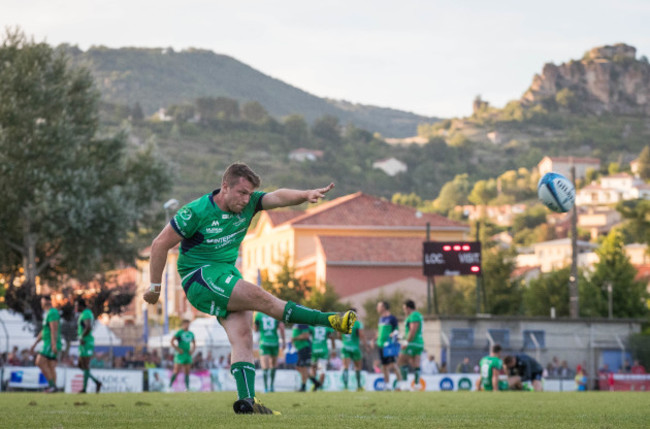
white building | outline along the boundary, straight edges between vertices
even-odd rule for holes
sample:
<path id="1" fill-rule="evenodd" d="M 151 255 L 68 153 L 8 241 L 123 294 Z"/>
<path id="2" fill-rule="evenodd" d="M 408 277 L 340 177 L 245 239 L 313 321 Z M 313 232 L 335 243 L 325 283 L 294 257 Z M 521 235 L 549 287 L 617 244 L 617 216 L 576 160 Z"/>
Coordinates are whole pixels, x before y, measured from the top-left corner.
<path id="1" fill-rule="evenodd" d="M 377 161 L 373 163 L 373 168 L 383 170 L 388 176 L 394 176 L 400 173 L 407 172 L 408 168 L 406 164 L 399 160 L 393 157 L 384 159 Z"/>
<path id="2" fill-rule="evenodd" d="M 576 171 L 576 179 L 585 178 L 587 170 L 592 169 L 598 170 L 600 167 L 600 160 L 596 158 L 584 157 L 553 157 L 545 156 L 539 163 L 537 167 L 541 176 L 549 172 L 555 172 L 561 174 L 570 179 L 571 179 L 570 167 L 574 164 Z"/>
<path id="3" fill-rule="evenodd" d="M 323 157 L 324 153 L 323 151 L 303 148 L 297 148 L 299 149 L 292 150 L 289 154 L 289 159 L 300 162 L 309 161 L 315 161 Z"/>
<path id="4" fill-rule="evenodd" d="M 565 238 L 538 243 L 531 245 L 532 253 L 522 253 L 516 257 L 517 267 L 532 266 L 539 267 L 542 273 L 550 272 L 554 270 L 562 268 L 570 264 L 572 256 L 571 239 Z M 584 241 L 578 239 L 578 266 L 585 268 L 589 268 L 598 261 L 597 255 L 593 252 L 597 247 L 597 245 Z"/>

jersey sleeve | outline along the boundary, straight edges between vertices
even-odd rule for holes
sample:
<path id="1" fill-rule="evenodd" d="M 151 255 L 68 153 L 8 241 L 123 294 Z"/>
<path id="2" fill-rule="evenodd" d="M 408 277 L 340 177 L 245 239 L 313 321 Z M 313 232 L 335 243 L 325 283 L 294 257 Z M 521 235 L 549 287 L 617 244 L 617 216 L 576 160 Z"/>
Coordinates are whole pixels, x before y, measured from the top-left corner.
<path id="1" fill-rule="evenodd" d="M 393 331 L 398 330 L 398 322 L 396 317 L 395 316 L 391 316 L 390 323 L 391 326 Z"/>
<path id="2" fill-rule="evenodd" d="M 252 204 L 254 208 L 254 214 L 258 212 L 263 210 L 262 203 L 263 196 L 267 194 L 266 193 L 261 191 L 256 191 L 251 194 L 251 196 L 249 204 Z"/>
<path id="3" fill-rule="evenodd" d="M 181 330 L 178 330 L 174 335 L 173 339 L 174 338 L 175 338 L 179 340 L 180 340 L 180 338 Z"/>
<path id="4" fill-rule="evenodd" d="M 54 308 L 53 308 L 49 310 L 47 316 L 47 321 L 48 323 L 52 322 L 56 322 L 60 320 L 60 315 L 58 311 Z"/>
<path id="5" fill-rule="evenodd" d="M 199 215 L 193 209 L 189 204 L 182 207 L 170 221 L 170 224 L 175 231 L 184 238 L 190 238 L 198 231 L 200 223 Z"/>

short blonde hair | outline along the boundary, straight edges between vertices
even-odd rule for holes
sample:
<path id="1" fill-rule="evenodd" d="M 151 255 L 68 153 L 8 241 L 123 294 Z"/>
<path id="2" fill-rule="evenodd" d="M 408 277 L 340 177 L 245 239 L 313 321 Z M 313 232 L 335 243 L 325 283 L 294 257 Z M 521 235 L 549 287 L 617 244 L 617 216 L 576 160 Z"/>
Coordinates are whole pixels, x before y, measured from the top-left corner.
<path id="1" fill-rule="evenodd" d="M 260 187 L 261 182 L 260 178 L 250 167 L 243 163 L 232 163 L 226 170 L 223 175 L 222 183 L 226 183 L 229 187 L 235 186 L 238 182 L 241 177 L 247 180 L 256 188 Z"/>

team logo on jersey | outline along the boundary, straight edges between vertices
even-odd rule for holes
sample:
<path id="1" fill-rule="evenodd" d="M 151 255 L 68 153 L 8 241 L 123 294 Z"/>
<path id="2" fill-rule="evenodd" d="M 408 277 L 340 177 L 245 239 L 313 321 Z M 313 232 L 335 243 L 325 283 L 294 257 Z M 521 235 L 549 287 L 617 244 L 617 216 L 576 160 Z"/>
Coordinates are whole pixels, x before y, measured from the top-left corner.
<path id="1" fill-rule="evenodd" d="M 211 225 L 212 227 L 217 226 L 219 226 L 220 225 L 218 220 L 214 220 Z"/>
<path id="2" fill-rule="evenodd" d="M 237 219 L 234 223 L 234 227 L 235 225 L 236 227 L 240 225 L 245 221 L 246 221 L 246 218 L 240 215 L 237 215 Z"/>
<path id="3" fill-rule="evenodd" d="M 182 219 L 187 221 L 188 220 L 192 217 L 192 212 L 189 208 L 185 207 L 180 210 L 179 214 Z"/>
<path id="4" fill-rule="evenodd" d="M 223 228 L 213 227 L 210 227 L 206 228 L 206 233 L 213 233 L 211 234 L 217 233 L 221 233 L 223 230 Z"/>
<path id="5" fill-rule="evenodd" d="M 228 219 L 232 216 L 231 215 L 227 214 L 222 214 L 222 219 Z"/>

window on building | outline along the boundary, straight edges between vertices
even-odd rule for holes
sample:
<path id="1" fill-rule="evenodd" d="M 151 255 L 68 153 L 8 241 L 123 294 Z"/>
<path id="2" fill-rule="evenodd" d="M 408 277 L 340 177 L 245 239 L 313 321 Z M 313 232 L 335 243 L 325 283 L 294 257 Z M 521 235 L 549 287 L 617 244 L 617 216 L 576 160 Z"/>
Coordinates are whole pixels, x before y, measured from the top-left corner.
<path id="1" fill-rule="evenodd" d="M 495 343 L 500 345 L 505 348 L 509 348 L 509 340 L 510 340 L 509 336 L 510 334 L 509 329 L 487 329 L 490 335 Z"/>
<path id="2" fill-rule="evenodd" d="M 545 331 L 539 330 L 523 330 L 523 349 L 535 349 L 538 347 L 535 343 L 539 344 L 539 348 L 545 348 Z"/>
<path id="3" fill-rule="evenodd" d="M 469 347 L 473 346 L 474 340 L 474 332 L 472 328 L 455 328 L 451 330 L 451 345 L 458 347 Z"/>

